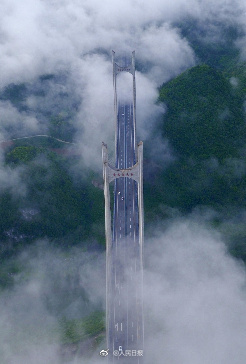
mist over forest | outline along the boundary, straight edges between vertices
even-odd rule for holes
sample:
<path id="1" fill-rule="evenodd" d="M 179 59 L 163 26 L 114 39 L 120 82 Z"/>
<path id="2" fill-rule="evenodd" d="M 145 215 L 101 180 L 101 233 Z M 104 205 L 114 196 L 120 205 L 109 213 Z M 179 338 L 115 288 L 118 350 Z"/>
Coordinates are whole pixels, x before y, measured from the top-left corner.
<path id="1" fill-rule="evenodd" d="M 168 364 L 245 364 L 246 302 L 246 80 L 246 5 L 238 0 L 196 0 L 154 1 L 127 0 L 123 1 L 27 0 L 17 3 L 13 0 L 3 0 L 0 5 L 0 253 L 0 362 L 4 364 L 50 364 L 79 363 L 98 364 L 106 360 L 97 354 L 105 347 L 105 251 L 104 206 L 101 152 L 102 141 L 108 144 L 110 159 L 114 158 L 114 119 L 111 50 L 115 51 L 118 58 L 136 53 L 137 115 L 137 140 L 144 142 L 145 269 L 144 273 L 145 339 L 145 363 Z M 127 76 L 121 80 L 122 88 L 129 80 Z"/>

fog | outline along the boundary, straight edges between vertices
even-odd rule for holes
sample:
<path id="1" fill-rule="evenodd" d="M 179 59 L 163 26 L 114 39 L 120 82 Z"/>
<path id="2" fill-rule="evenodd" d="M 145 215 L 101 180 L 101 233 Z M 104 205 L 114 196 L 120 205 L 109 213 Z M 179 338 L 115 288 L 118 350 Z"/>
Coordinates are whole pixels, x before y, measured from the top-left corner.
<path id="1" fill-rule="evenodd" d="M 160 225 L 156 228 L 152 238 L 146 239 L 145 248 L 144 291 L 145 325 L 145 363 L 160 363 L 209 364 L 213 363 L 238 364 L 245 364 L 246 286 L 246 274 L 244 266 L 230 256 L 219 234 L 193 219 L 185 220 L 175 219 L 166 230 Z M 22 252 L 16 259 L 16 264 L 22 267 L 20 272 L 15 275 L 14 284 L 0 295 L 0 316 L 1 328 L 0 353 L 1 363 L 31 364 L 36 363 L 103 363 L 104 358 L 99 357 L 100 348 L 104 348 L 105 342 L 100 345 L 96 351 L 88 356 L 89 347 L 85 348 L 80 344 L 74 344 L 74 355 L 70 344 L 70 356 L 65 356 L 62 347 L 60 321 L 65 315 L 68 319 L 78 319 L 97 309 L 105 309 L 105 254 L 84 252 L 78 247 L 65 252 L 43 241 Z"/>
<path id="2" fill-rule="evenodd" d="M 212 363 L 244 363 L 246 356 L 244 347 L 245 327 L 246 293 L 245 288 L 246 278 L 244 266 L 235 260 L 229 255 L 225 246 L 218 233 L 199 224 L 193 220 L 187 221 L 174 221 L 164 234 L 160 231 L 155 233 L 156 237 L 152 240 L 146 242 L 145 256 L 147 261 L 144 275 L 145 289 L 146 333 L 146 349 L 147 363 L 155 362 L 160 363 L 201 363 L 205 364 Z"/>
<path id="3" fill-rule="evenodd" d="M 180 24 L 191 19 L 196 21 L 201 30 L 200 37 L 204 43 L 223 41 L 223 25 L 237 26 L 240 31 L 234 45 L 239 49 L 241 59 L 245 61 L 245 24 L 246 4 L 238 0 L 199 0 L 183 1 L 154 0 L 150 2 L 137 0 L 102 1 L 96 0 L 24 0 L 20 2 L 13 0 L 2 0 L 0 4 L 0 87 L 2 92 L 7 85 L 25 83 L 29 93 L 21 108 L 2 98 L 0 102 L 0 140 L 8 140 L 20 136 L 46 133 L 48 128 L 48 114 L 57 114 L 72 109 L 72 119 L 75 132 L 73 140 L 81 154 L 80 171 L 86 166 L 97 172 L 101 171 L 101 141 L 107 143 L 113 152 L 114 140 L 113 89 L 111 51 L 115 50 L 117 55 L 124 53 L 131 55 L 132 50 L 136 50 L 137 119 L 137 138 L 144 141 L 149 138 L 158 120 L 165 112 L 165 106 L 157 105 L 158 87 L 200 61 L 188 40 L 182 35 Z M 230 256 L 221 236 L 202 223 L 203 217 L 196 220 L 195 213 L 190 220 L 172 220 L 168 228 L 152 226 L 152 232 L 146 240 L 144 281 L 145 331 L 145 364 L 244 364 L 246 359 L 245 348 L 246 304 L 244 266 Z M 97 352 L 87 359 L 83 356 L 85 349 L 76 345 L 74 354 L 64 358 L 59 322 L 64 316 L 74 320 L 83 317 L 98 309 L 104 310 L 105 300 L 105 255 L 101 253 L 87 253 L 81 250 L 83 245 L 65 252 L 46 241 L 32 243 L 33 247 L 27 248 L 15 258 L 14 262 L 19 268 L 13 275 L 13 284 L 0 293 L 0 361 L 4 364 L 41 364 L 80 363 L 97 364 L 105 362 L 105 358 L 100 358 Z M 0 157 L 0 192 L 9 191 L 14 195 L 26 196 L 26 187 L 20 176 L 23 166 L 13 169 L 5 165 L 2 151 Z M 150 156 L 168 162 L 174 158 L 167 142 L 156 135 L 149 143 Z M 244 174 L 245 164 L 238 160 L 229 160 L 224 169 L 232 169 L 236 175 Z M 53 80 L 42 83 L 39 76 L 51 74 L 55 76 Z M 119 81 L 119 86 L 130 82 L 129 75 L 124 75 Z M 45 87 L 44 95 L 35 91 Z M 121 98 L 128 99 L 129 93 L 124 93 Z"/>
<path id="4" fill-rule="evenodd" d="M 64 91 L 69 93 L 70 99 L 76 99 L 79 106 L 75 119 L 77 132 L 76 141 L 80 146 L 83 163 L 99 171 L 100 165 L 100 149 L 101 141 L 112 142 L 113 104 L 111 48 L 118 53 L 136 51 L 137 69 L 137 108 L 138 138 L 145 139 L 155 123 L 156 118 L 164 111 L 156 106 L 157 87 L 197 63 L 196 55 L 187 39 L 183 37 L 177 24 L 188 19 L 196 19 L 202 30 L 202 40 L 206 42 L 221 39 L 221 23 L 235 25 L 244 30 L 245 24 L 245 5 L 238 1 L 230 1 L 220 0 L 215 3 L 209 0 L 198 1 L 194 0 L 188 2 L 180 0 L 174 2 L 155 0 L 151 3 L 131 0 L 114 2 L 104 1 L 55 1 L 27 0 L 17 3 L 13 0 L 1 2 L 0 8 L 1 30 L 0 34 L 1 72 L 0 86 L 3 87 L 11 83 L 32 83 L 42 74 L 66 74 L 67 78 L 63 86 Z M 47 105 L 47 99 L 33 95 L 28 101 L 28 105 L 34 106 L 30 115 L 26 116 L 24 124 L 26 134 L 45 129 L 46 120 L 42 117 L 37 123 L 36 118 L 41 103 L 43 109 L 50 107 L 55 110 L 55 102 L 51 105 Z M 6 103 L 1 103 L 2 115 L 14 114 L 13 107 Z M 244 53 L 244 37 L 240 36 L 237 43 L 242 50 L 242 58 Z M 15 126 L 19 117 L 13 115 L 8 125 Z M 57 87 L 54 92 L 61 92 Z M 7 134 L 3 125 L 3 133 Z"/>
<path id="5" fill-rule="evenodd" d="M 14 260 L 14 267 L 19 273 L 8 273 L 14 276 L 13 284 L 6 290 L 1 292 L 0 299 L 1 312 L 0 317 L 0 359 L 2 364 L 13 363 L 19 364 L 48 363 L 64 363 L 69 360 L 72 352 L 72 345 L 66 357 L 66 347 L 63 336 L 62 322 L 65 318 L 69 320 L 80 319 L 87 316 L 95 310 L 103 310 L 105 303 L 105 280 L 104 276 L 105 266 L 105 255 L 97 253 L 88 253 L 76 248 L 66 251 L 53 247 L 51 243 L 46 241 L 38 241 L 18 255 Z"/>

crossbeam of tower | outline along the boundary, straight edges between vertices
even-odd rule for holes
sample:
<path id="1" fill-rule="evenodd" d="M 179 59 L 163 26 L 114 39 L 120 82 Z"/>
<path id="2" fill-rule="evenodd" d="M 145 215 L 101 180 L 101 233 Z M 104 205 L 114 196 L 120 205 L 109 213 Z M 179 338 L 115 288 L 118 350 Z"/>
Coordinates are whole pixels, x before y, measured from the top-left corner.
<path id="1" fill-rule="evenodd" d="M 144 223 L 143 216 L 143 142 L 136 144 L 136 92 L 135 69 L 135 52 L 132 52 L 131 64 L 121 65 L 115 62 L 115 51 L 112 52 L 113 70 L 114 104 L 115 122 L 115 166 L 109 164 L 107 145 L 103 143 L 102 150 L 104 185 L 105 207 L 106 259 L 106 328 L 107 344 L 109 351 L 109 363 L 117 363 L 119 359 L 122 363 L 143 363 L 143 300 L 142 296 Z M 123 72 L 129 72 L 132 76 L 132 103 L 122 103 L 117 97 L 117 75 Z M 114 203 L 113 220 L 110 205 L 110 182 L 114 182 Z"/>

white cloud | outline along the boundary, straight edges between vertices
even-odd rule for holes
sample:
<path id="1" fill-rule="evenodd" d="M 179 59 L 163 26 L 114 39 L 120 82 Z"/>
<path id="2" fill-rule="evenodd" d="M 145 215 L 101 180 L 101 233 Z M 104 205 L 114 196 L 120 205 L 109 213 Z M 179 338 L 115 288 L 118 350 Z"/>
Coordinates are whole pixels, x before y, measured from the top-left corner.
<path id="1" fill-rule="evenodd" d="M 36 133 L 39 129 L 38 120 L 32 115 L 25 112 L 20 112 L 8 101 L 0 101 L 0 129 L 2 134 L 1 139 L 8 139 L 13 132 L 13 129 L 17 131 L 15 136 L 21 132 L 22 135 L 26 133 Z"/>
<path id="2" fill-rule="evenodd" d="M 112 77 L 111 50 L 131 52 L 135 48 L 137 55 L 137 60 L 143 63 L 149 62 L 149 66 L 146 75 L 139 76 L 150 89 L 146 89 L 145 104 L 152 110 L 148 112 L 151 116 L 155 114 L 157 109 L 153 104 L 153 96 L 156 92 L 156 86 L 188 67 L 194 64 L 194 55 L 187 42 L 181 38 L 176 30 L 166 24 L 158 26 L 157 21 L 162 23 L 175 17 L 176 12 L 180 13 L 183 1 L 179 1 L 177 5 L 171 6 L 167 1 L 163 4 L 158 1 L 153 4 L 143 4 L 139 1 L 115 2 L 85 1 L 81 3 L 75 0 L 71 1 L 45 1 L 37 0 L 33 1 L 25 0 L 18 5 L 14 0 L 1 2 L 1 19 L 0 66 L 2 71 L 1 86 L 11 83 L 28 82 L 40 75 L 50 73 L 57 73 L 61 71 L 68 71 L 70 75 L 70 83 L 74 83 L 75 91 L 81 95 L 83 101 L 78 118 L 78 128 L 84 131 L 77 136 L 81 141 L 81 151 L 88 164 L 97 164 L 101 140 L 108 142 L 113 139 L 112 130 L 114 126 Z M 38 101 L 30 97 L 28 101 L 29 106 Z M 138 98 L 138 109 L 141 109 L 141 98 Z M 100 55 L 101 50 L 110 56 L 104 56 Z M 94 154 L 93 149 L 98 149 L 98 154 Z M 139 125 L 142 124 L 139 111 Z M 138 87 L 139 94 L 141 85 L 139 82 Z"/>
<path id="3" fill-rule="evenodd" d="M 146 349 L 147 362 L 163 363 L 204 364 L 217 363 L 232 364 L 243 364 L 245 360 L 244 342 L 246 319 L 246 294 L 245 290 L 246 276 L 245 269 L 228 254 L 224 245 L 217 234 L 191 222 L 176 222 L 166 232 L 157 234 L 156 238 L 149 241 L 145 251 L 147 263 L 145 275 L 145 307 L 147 319 L 146 340 Z"/>
<path id="4" fill-rule="evenodd" d="M 17 364 L 56 364 L 61 363 L 62 352 L 66 350 L 72 352 L 68 345 L 61 346 L 61 319 L 65 317 L 70 320 L 83 318 L 98 309 L 102 309 L 102 305 L 105 301 L 104 277 L 105 265 L 105 256 L 81 251 L 76 248 L 66 252 L 61 249 L 53 248 L 46 242 L 38 242 L 18 255 L 9 263 L 21 269 L 19 273 L 14 273 L 14 284 L 0 294 L 0 362 L 4 364 L 10 363 Z M 9 269 L 5 268 L 10 275 Z M 76 359 L 72 362 L 77 363 Z"/>
<path id="5" fill-rule="evenodd" d="M 157 87 L 195 63 L 195 55 L 189 44 L 172 24 L 190 15 L 210 27 L 212 36 L 218 31 L 213 21 L 218 21 L 245 26 L 245 4 L 234 0 L 220 0 L 215 3 L 211 0 L 173 1 L 154 0 L 150 2 L 138 0 L 101 1 L 97 0 L 24 0 L 20 2 L 13 0 L 3 0 L 0 4 L 0 48 L 1 88 L 10 83 L 30 82 L 42 74 L 66 72 L 70 75 L 66 86 L 77 96 L 81 95 L 81 103 L 76 120 L 77 138 L 83 159 L 91 167 L 101 169 L 101 141 L 108 142 L 113 151 L 114 126 L 111 48 L 118 53 L 136 51 L 136 59 L 142 70 L 136 73 L 137 89 L 137 126 L 139 138 L 146 138 L 156 119 L 164 110 L 154 104 L 158 95 Z M 245 364 L 245 329 L 246 323 L 245 272 L 240 265 L 227 255 L 225 248 L 219 237 L 208 231 L 185 223 L 177 223 L 165 232 L 158 235 L 149 242 L 146 249 L 147 261 L 145 276 L 146 291 L 145 304 L 148 315 L 150 333 L 146 332 L 146 358 L 151 363 L 193 364 L 202 363 Z M 47 254 L 32 260 L 36 266 L 35 275 L 28 277 L 28 282 L 23 284 L 17 281 L 13 290 L 1 296 L 1 309 L 0 321 L 5 330 L 1 332 L 0 347 L 6 355 L 5 360 L 20 364 L 56 362 L 57 358 L 56 345 L 49 346 L 45 340 L 37 346 L 21 336 L 19 344 L 23 350 L 21 356 L 13 345 L 13 333 L 23 333 L 28 321 L 32 330 L 41 322 L 53 325 L 54 319 L 40 301 L 46 287 L 48 298 L 55 299 L 49 284 L 51 276 L 45 275 L 53 269 L 57 270 L 54 276 L 61 282 L 65 262 L 47 249 Z M 24 112 L 19 112 L 11 103 L 0 101 L 0 119 L 3 138 L 9 137 L 8 125 L 28 132 L 35 132 L 41 128 L 34 117 Z M 98 288 L 97 272 L 80 271 L 81 284 L 89 292 L 91 303 L 99 302 L 103 295 L 101 280 Z M 1 188 L 10 187 L 24 194 L 25 189 L 20 182 L 18 171 L 4 167 L 1 155 L 0 180 Z M 28 105 L 36 108 L 38 103 L 42 103 L 42 97 L 29 97 Z M 78 312 L 76 304 L 70 306 L 67 311 L 71 316 Z M 245 39 L 238 42 L 244 56 Z M 238 174 L 244 166 L 233 165 Z M 40 351 L 46 355 L 40 359 Z"/>
<path id="6" fill-rule="evenodd" d="M 245 268 L 228 254 L 219 234 L 191 221 L 176 220 L 164 232 L 157 228 L 153 237 L 146 241 L 145 254 L 144 291 L 145 321 L 145 362 L 160 364 L 164 362 L 168 364 L 193 364 L 202 363 L 245 364 L 245 357 L 246 293 L 245 289 L 246 277 Z M 21 266 L 23 271 L 15 275 L 15 285 L 0 295 L 0 321 L 5 330 L 0 330 L 0 358 L 2 362 L 33 364 L 34 361 L 38 363 L 60 363 L 60 337 L 57 328 L 59 317 L 63 317 L 80 319 L 105 303 L 105 254 L 93 254 L 74 248 L 65 252 L 57 248 L 52 248 L 45 242 L 33 246 L 16 258 L 15 266 Z M 89 363 L 100 362 L 97 351 Z M 77 354 L 73 363 L 79 363 L 85 359 Z"/>
<path id="7" fill-rule="evenodd" d="M 21 172 L 24 170 L 21 168 L 17 168 L 13 169 L 8 166 L 6 166 L 4 160 L 3 152 L 4 151 L 0 150 L 0 193 L 4 192 L 9 191 L 14 195 L 25 196 L 26 194 L 26 186 L 24 182 L 22 181 L 21 176 Z"/>
<path id="8" fill-rule="evenodd" d="M 53 1 L 27 0 L 17 3 L 13 0 L 1 2 L 0 21 L 1 25 L 0 38 L 0 50 L 1 54 L 0 65 L 2 71 L 1 86 L 11 83 L 28 82 L 43 74 L 65 72 L 69 73 L 67 87 L 74 85 L 74 92 L 82 97 L 82 105 L 78 117 L 78 138 L 83 156 L 91 166 L 99 166 L 101 140 L 111 143 L 113 139 L 113 94 L 112 83 L 111 48 L 118 54 L 123 51 L 129 53 L 135 49 L 137 63 L 141 65 L 142 72 L 137 74 L 138 116 L 139 135 L 142 137 L 145 126 L 153 125 L 155 118 L 162 113 L 154 104 L 158 86 L 196 63 L 194 53 L 187 41 L 172 24 L 191 16 L 201 21 L 209 27 L 216 20 L 242 24 L 242 15 L 236 16 L 244 6 L 238 2 L 221 0 L 215 4 L 209 0 L 194 0 L 190 1 L 178 0 L 174 2 L 155 0 L 148 2 L 136 0 L 119 1 L 115 2 L 94 0 L 81 2 L 76 0 Z M 38 101 L 30 98 L 29 105 Z M 216 33 L 216 26 L 212 33 Z"/>
<path id="9" fill-rule="evenodd" d="M 108 52 L 112 49 L 130 51 L 135 47 L 139 61 L 151 60 L 153 67 L 161 65 L 167 78 L 178 73 L 184 67 L 188 67 L 194 63 L 192 52 L 187 43 L 170 24 L 188 16 L 192 16 L 200 20 L 211 22 L 217 20 L 243 24 L 243 17 L 245 6 L 238 1 L 231 1 L 220 0 L 215 3 L 210 0 L 194 0 L 190 1 L 178 0 L 174 2 L 155 0 L 151 2 L 145 2 L 137 0 L 117 1 L 118 2 L 96 0 L 90 1 L 57 1 L 25 0 L 18 4 L 13 0 L 3 0 L 1 4 L 0 12 L 1 28 L 0 38 L 2 85 L 12 82 L 18 82 L 30 80 L 37 75 L 62 69 L 73 66 L 80 57 L 91 52 L 97 52 L 99 48 Z M 160 71 L 152 73 L 157 78 Z"/>

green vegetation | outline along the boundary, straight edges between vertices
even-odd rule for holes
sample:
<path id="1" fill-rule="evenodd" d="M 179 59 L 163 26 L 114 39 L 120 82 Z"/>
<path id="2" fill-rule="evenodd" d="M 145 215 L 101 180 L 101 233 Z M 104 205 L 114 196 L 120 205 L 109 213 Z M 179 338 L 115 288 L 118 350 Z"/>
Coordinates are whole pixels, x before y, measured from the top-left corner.
<path id="1" fill-rule="evenodd" d="M 160 90 L 160 101 L 166 101 L 168 108 L 163 125 L 162 132 L 170 141 L 174 149 L 179 156 L 203 159 L 214 157 L 220 160 L 230 157 L 236 157 L 238 154 L 238 149 L 243 146 L 246 140 L 246 128 L 243 115 L 242 98 L 234 94 L 233 89 L 229 82 L 225 78 L 223 74 L 206 65 L 202 65 L 193 68 L 183 73 L 175 79 L 164 85 Z"/>
<path id="2" fill-rule="evenodd" d="M 170 147 L 176 158 L 173 162 L 156 169 L 155 180 L 145 181 L 145 212 L 147 223 L 155 221 L 192 213 L 196 208 L 211 209 L 216 212 L 216 217 L 211 219 L 210 224 L 220 230 L 228 242 L 231 253 L 236 257 L 246 261 L 245 247 L 246 227 L 242 217 L 246 207 L 246 159 L 245 155 L 246 135 L 246 130 L 244 106 L 246 73 L 244 64 L 239 65 L 235 63 L 233 68 L 229 67 L 221 72 L 205 64 L 194 67 L 186 71 L 160 88 L 159 102 L 165 102 L 167 110 L 155 133 L 161 132 L 162 136 L 168 139 Z M 231 77 L 234 77 L 235 83 L 230 82 Z M 234 221 L 232 230 L 231 221 Z M 236 228 L 240 225 L 240 230 Z"/>
<path id="3" fill-rule="evenodd" d="M 63 344 L 76 343 L 85 339 L 91 337 L 99 336 L 99 334 L 103 334 L 105 330 L 104 313 L 99 311 L 96 311 L 89 316 L 83 319 L 79 320 L 68 320 L 65 318 L 61 318 L 60 324 L 61 340 Z M 103 335 L 100 336 L 97 341 L 98 345 L 102 339 Z"/>
<path id="4" fill-rule="evenodd" d="M 12 83 L 6 87 L 0 95 L 0 100 L 8 100 L 15 106 L 20 106 L 27 96 L 27 88 L 25 84 L 14 84 Z"/>
<path id="5" fill-rule="evenodd" d="M 220 209 L 226 205 L 242 207 L 246 207 L 246 175 L 240 176 L 236 174 L 234 167 L 230 165 L 238 160 L 231 160 L 220 163 L 215 160 L 208 160 L 203 162 L 186 160 L 183 159 L 174 163 L 165 170 L 160 176 L 161 185 L 166 187 L 162 189 L 157 187 L 159 198 L 166 205 L 178 208 L 185 212 L 191 212 L 194 207 L 203 205 L 212 207 L 216 209 Z"/>
<path id="6" fill-rule="evenodd" d="M 227 240 L 232 255 L 246 262 L 246 226 L 245 222 L 246 196 L 246 130 L 244 105 L 246 90 L 246 63 L 239 63 L 239 54 L 235 46 L 238 30 L 231 27 L 220 27 L 225 39 L 212 42 L 205 41 L 206 34 L 200 33 L 199 24 L 187 20 L 186 24 L 180 24 L 183 36 L 187 37 L 196 54 L 199 65 L 188 70 L 161 86 L 159 90 L 159 103 L 165 103 L 167 111 L 154 131 L 155 135 L 168 139 L 171 151 L 175 158 L 171 163 L 155 162 L 145 163 L 145 169 L 152 168 L 151 179 L 146 172 L 144 184 L 144 198 L 146 231 L 152 230 L 152 224 L 160 222 L 168 224 L 169 219 L 190 214 L 200 209 L 216 211 L 209 221 L 210 225 L 219 230 Z M 8 188 L 2 188 L 0 194 L 1 238 L 0 253 L 0 289 L 6 291 L 15 284 L 15 279 L 22 273 L 28 281 L 32 272 L 26 272 L 15 257 L 27 247 L 39 239 L 48 238 L 49 244 L 63 248 L 65 255 L 71 247 L 80 244 L 81 252 L 93 248 L 105 250 L 104 223 L 104 198 L 100 183 L 91 183 L 95 181 L 102 181 L 102 177 L 80 165 L 81 174 L 73 172 L 78 170 L 76 155 L 61 157 L 59 153 L 72 146 L 55 140 L 57 138 L 72 142 L 74 138 L 76 114 L 79 102 L 73 100 L 73 95 L 58 91 L 56 102 L 44 110 L 39 106 L 54 93 L 56 83 L 65 83 L 66 76 L 48 74 L 40 77 L 33 87 L 29 84 L 9 84 L 0 94 L 0 100 L 8 101 L 21 112 L 30 110 L 27 101 L 28 96 L 36 96 L 39 100 L 35 116 L 46 123 L 47 133 L 51 138 L 41 137 L 15 140 L 13 145 L 5 152 L 5 168 L 18 172 L 19 179 L 26 189 L 25 194 L 16 194 Z M 79 282 L 73 285 L 72 272 L 57 281 L 54 273 L 49 287 L 56 297 L 63 297 L 62 302 L 50 299 L 44 295 L 44 302 L 46 309 L 57 317 L 65 316 L 60 320 L 58 331 L 64 345 L 76 343 L 93 338 L 98 345 L 104 338 L 105 325 L 103 312 L 98 311 L 82 319 L 68 319 L 64 313 L 76 298 L 81 299 L 87 304 L 89 300 Z M 149 162 L 152 141 L 150 136 L 145 142 L 145 159 Z M 146 64 L 137 64 L 143 70 L 148 70 Z M 111 201 L 113 208 L 113 195 Z"/>
<path id="7" fill-rule="evenodd" d="M 230 211 L 233 206 L 246 208 L 246 160 L 243 152 L 246 141 L 246 128 L 243 110 L 243 90 L 235 92 L 233 87 L 223 74 L 207 65 L 199 65 L 188 70 L 161 87 L 160 92 L 159 102 L 165 102 L 167 106 L 167 111 L 162 122 L 159 126 L 163 137 L 168 138 L 171 148 L 176 156 L 176 160 L 164 169 L 158 171 L 158 176 L 155 180 L 155 190 L 151 192 L 152 200 L 147 193 L 145 206 L 151 210 L 150 219 L 156 214 L 164 218 L 178 210 L 184 214 L 189 213 L 197 206 L 205 206 L 221 212 L 226 205 Z M 151 183 L 147 182 L 144 189 L 150 193 L 152 188 Z M 152 202 L 158 200 L 158 204 Z"/>
<path id="8" fill-rule="evenodd" d="M 59 140 L 56 140 L 60 138 L 58 138 L 50 136 L 34 136 L 27 138 L 22 139 L 24 138 L 17 139 L 13 141 L 14 145 L 14 147 L 30 147 L 30 146 L 38 148 L 53 148 L 57 149 L 62 148 L 66 148 L 70 145 L 65 143 L 64 143 Z"/>
<path id="9" fill-rule="evenodd" d="M 228 65 L 221 71 L 205 64 L 194 67 L 186 71 L 160 88 L 159 102 L 165 102 L 167 110 L 163 120 L 154 132 L 167 138 L 176 160 L 167 166 L 159 165 L 156 170 L 154 179 L 146 180 L 144 189 L 146 227 L 154 221 L 192 212 L 198 206 L 206 206 L 221 212 L 227 205 L 229 211 L 235 206 L 246 208 L 245 146 L 246 131 L 243 106 L 246 74 L 244 65 L 236 62 L 233 67 Z M 58 156 L 53 150 L 70 147 L 52 138 L 37 137 L 16 140 L 12 148 L 6 152 L 6 164 L 11 168 L 21 168 L 20 176 L 27 188 L 27 196 L 13 198 L 8 190 L 0 195 L 1 203 L 0 207 L 2 220 L 1 238 L 3 242 L 1 250 L 4 257 L 20 250 L 27 244 L 31 244 L 34 239 L 46 237 L 66 247 L 76 245 L 82 241 L 86 250 L 86 241 L 95 240 L 103 247 L 105 242 L 104 233 L 104 204 L 103 191 L 92 184 L 92 180 L 101 180 L 101 176 L 94 176 L 92 172 L 85 171 L 79 183 L 70 171 L 76 169 L 76 157 L 71 158 Z M 49 134 L 55 138 L 72 139 L 73 132 L 72 113 L 64 108 L 58 112 L 49 114 Z M 25 87 L 11 85 L 8 92 L 4 91 L 6 97 L 11 97 L 12 102 L 15 95 L 17 102 L 24 102 Z M 42 85 L 57 80 L 51 75 L 39 80 Z M 231 76 L 238 80 L 238 86 L 233 86 L 230 82 Z M 151 139 L 144 144 L 151 144 Z M 144 157 L 148 158 L 148 150 Z"/>
<path id="10" fill-rule="evenodd" d="M 73 125 L 72 114 L 65 111 L 63 111 L 56 115 L 51 116 L 49 124 L 49 135 L 66 141 L 72 141 L 73 136 L 75 131 L 75 129 Z"/>
<path id="11" fill-rule="evenodd" d="M 20 146 L 22 147 L 17 147 L 15 148 L 10 152 L 6 155 L 6 162 L 9 163 L 15 163 L 13 164 L 21 163 L 25 163 L 29 162 L 34 159 L 37 155 L 39 150 L 38 149 L 38 148 L 31 146 Z"/>
<path id="12" fill-rule="evenodd" d="M 15 282 L 15 277 L 18 273 L 22 271 L 23 267 L 20 264 L 20 263 L 13 259 L 12 259 L 5 262 L 0 262 L 2 263 L 0 266 L 0 291 L 13 286 Z"/>
<path id="13" fill-rule="evenodd" d="M 85 175 L 83 179 L 79 184 L 73 180 L 69 171 L 72 168 L 71 161 L 63 159 L 50 150 L 42 147 L 26 146 L 21 147 L 16 147 L 6 154 L 6 162 L 11 168 L 22 167 L 20 174 L 21 178 L 27 187 L 27 192 L 25 196 L 13 199 L 9 193 L 2 194 L 0 198 L 2 202 L 0 209 L 2 226 L 1 233 L 2 240 L 6 242 L 3 246 L 2 251 L 3 254 L 12 254 L 20 245 L 29 243 L 35 239 L 46 237 L 55 241 L 64 246 L 71 246 L 79 243 L 89 241 L 92 235 L 94 239 L 104 245 L 104 206 L 103 191 L 92 184 L 93 175 L 88 171 L 85 171 Z M 21 242 L 18 237 L 22 237 Z"/>
<path id="14" fill-rule="evenodd" d="M 242 34 L 241 29 L 235 25 L 222 23 L 218 22 L 215 27 L 211 23 L 211 26 L 205 26 L 199 21 L 193 18 L 191 18 L 177 24 L 177 25 L 181 30 L 181 34 L 189 41 L 195 53 L 199 63 L 203 63 L 208 65 L 215 69 L 230 73 L 236 66 L 239 61 L 239 50 L 236 46 L 236 41 Z"/>

